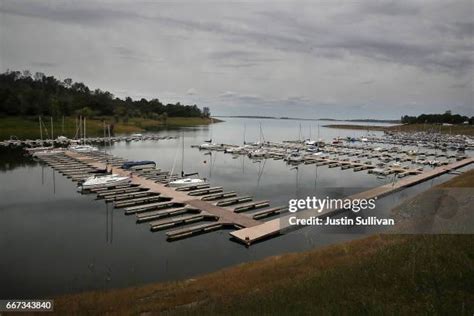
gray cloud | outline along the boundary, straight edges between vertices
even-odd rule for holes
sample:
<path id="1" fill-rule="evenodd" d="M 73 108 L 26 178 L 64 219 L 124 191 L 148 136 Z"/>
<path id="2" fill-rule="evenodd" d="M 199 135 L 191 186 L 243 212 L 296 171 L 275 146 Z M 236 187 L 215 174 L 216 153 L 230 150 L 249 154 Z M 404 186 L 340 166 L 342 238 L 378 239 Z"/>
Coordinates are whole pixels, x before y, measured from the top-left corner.
<path id="1" fill-rule="evenodd" d="M 219 112 L 242 111 L 273 111 L 280 112 L 297 110 L 306 115 L 316 116 L 327 111 L 353 113 L 365 111 L 369 114 L 378 113 L 397 117 L 405 111 L 443 110 L 449 106 L 473 112 L 472 76 L 474 67 L 473 6 L 472 1 L 368 1 L 339 4 L 296 2 L 278 2 L 271 6 L 264 2 L 198 2 L 158 3 L 123 1 L 116 2 L 92 1 L 3 1 L 0 7 L 2 40 L 1 51 L 3 68 L 51 68 L 55 75 L 74 78 L 120 95 L 151 96 L 212 106 Z"/>
<path id="2" fill-rule="evenodd" d="M 34 61 L 30 63 L 35 67 L 42 68 L 52 68 L 56 66 L 57 64 L 53 62 L 46 62 L 38 61 Z"/>

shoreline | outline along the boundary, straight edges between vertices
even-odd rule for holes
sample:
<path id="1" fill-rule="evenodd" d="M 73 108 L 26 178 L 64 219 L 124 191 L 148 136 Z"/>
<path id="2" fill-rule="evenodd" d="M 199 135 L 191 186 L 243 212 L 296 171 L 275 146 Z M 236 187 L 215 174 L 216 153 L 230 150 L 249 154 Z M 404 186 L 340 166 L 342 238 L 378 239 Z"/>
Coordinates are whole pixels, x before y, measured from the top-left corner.
<path id="1" fill-rule="evenodd" d="M 92 137 L 103 136 L 103 120 L 108 124 L 113 124 L 113 134 L 127 134 L 141 132 L 152 131 L 164 128 L 174 128 L 178 127 L 208 125 L 218 123 L 223 121 L 215 118 L 187 117 L 168 117 L 166 121 L 141 118 L 130 118 L 126 121 L 112 117 L 96 117 L 87 120 L 87 136 Z M 8 140 L 12 135 L 20 139 L 40 139 L 38 117 L 30 117 L 8 116 L 6 117 L 0 117 L 0 140 Z M 76 117 L 65 117 L 63 130 L 62 118 L 58 118 L 53 121 L 55 137 L 61 135 L 69 138 L 73 138 L 76 132 Z M 49 117 L 44 117 L 43 122 L 45 126 L 43 129 L 43 136 L 48 135 L 50 128 L 50 124 Z"/>

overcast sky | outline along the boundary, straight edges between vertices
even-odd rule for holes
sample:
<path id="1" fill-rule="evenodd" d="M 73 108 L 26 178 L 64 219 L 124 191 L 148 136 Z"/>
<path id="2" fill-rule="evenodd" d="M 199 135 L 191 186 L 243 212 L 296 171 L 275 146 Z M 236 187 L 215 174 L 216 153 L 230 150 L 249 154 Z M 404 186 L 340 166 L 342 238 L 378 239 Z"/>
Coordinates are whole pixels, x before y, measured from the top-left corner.
<path id="1" fill-rule="evenodd" d="M 474 68 L 474 1 L 395 1 L 391 2 L 351 1 L 276 2 L 272 1 L 239 1 L 225 4 L 218 1 L 185 1 L 153 2 L 126 1 L 0 1 L 0 67 L 3 72 L 7 69 L 39 71 L 64 79 L 69 77 L 91 87 L 109 91 L 118 97 L 157 98 L 164 102 L 177 102 L 209 106 L 213 115 L 270 115 L 315 118 L 325 117 L 346 118 L 397 118 L 401 115 L 450 110 L 474 116 L 473 72 Z"/>

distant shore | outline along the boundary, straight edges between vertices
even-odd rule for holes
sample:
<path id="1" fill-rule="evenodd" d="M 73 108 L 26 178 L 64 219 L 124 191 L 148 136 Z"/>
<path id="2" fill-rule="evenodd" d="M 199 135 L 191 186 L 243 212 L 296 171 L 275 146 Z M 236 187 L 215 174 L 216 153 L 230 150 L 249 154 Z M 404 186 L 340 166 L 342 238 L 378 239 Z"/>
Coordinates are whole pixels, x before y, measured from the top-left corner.
<path id="1" fill-rule="evenodd" d="M 216 116 L 214 117 L 229 118 L 239 118 L 256 119 L 260 119 L 283 120 L 291 120 L 314 121 L 320 121 L 349 122 L 382 123 L 391 123 L 395 124 L 400 123 L 400 120 L 395 120 L 373 119 L 343 119 L 321 118 L 311 118 L 289 117 L 283 117 L 267 116 L 237 115 L 235 116 Z"/>
<path id="2" fill-rule="evenodd" d="M 113 124 L 113 134 L 120 134 L 133 133 L 156 130 L 168 127 L 175 127 L 207 125 L 223 121 L 215 118 L 189 117 L 169 117 L 165 120 L 157 120 L 142 118 L 130 118 L 127 120 L 119 119 L 118 121 L 112 117 L 94 117 L 86 120 L 87 124 L 86 132 L 87 136 L 94 137 L 103 135 L 103 121 L 107 124 Z M 9 116 L 7 117 L 0 117 L 0 140 L 10 139 L 10 137 L 15 137 L 19 139 L 39 139 L 40 135 L 38 117 L 27 117 Z M 72 138 L 76 133 L 76 121 L 75 117 L 65 117 L 63 126 L 63 118 L 55 118 L 53 122 L 54 130 L 54 138 L 61 135 Z M 51 137 L 51 125 L 49 117 L 43 117 L 43 122 L 46 129 L 43 130 L 43 138 Z"/>
<path id="3" fill-rule="evenodd" d="M 356 130 L 383 131 L 387 131 L 416 132 L 420 132 L 424 131 L 429 132 L 438 132 L 446 134 L 451 134 L 455 135 L 460 134 L 465 135 L 474 136 L 474 125 L 455 125 L 449 126 L 430 124 L 414 124 L 394 125 L 390 126 L 370 125 L 344 124 L 329 124 L 322 127 L 342 129 Z"/>

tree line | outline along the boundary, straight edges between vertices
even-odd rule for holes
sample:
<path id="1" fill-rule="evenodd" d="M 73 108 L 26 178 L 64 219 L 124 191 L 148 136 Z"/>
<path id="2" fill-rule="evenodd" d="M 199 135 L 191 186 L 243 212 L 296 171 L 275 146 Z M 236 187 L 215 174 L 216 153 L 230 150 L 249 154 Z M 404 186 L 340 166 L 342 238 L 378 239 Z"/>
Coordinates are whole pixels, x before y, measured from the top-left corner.
<path id="1" fill-rule="evenodd" d="M 91 90 L 83 82 L 74 82 L 70 77 L 61 81 L 53 76 L 47 76 L 39 71 L 34 74 L 27 70 L 21 72 L 8 70 L 0 75 L 0 115 L 21 116 L 46 115 L 51 116 L 69 116 L 73 115 L 94 116 L 113 116 L 122 118 L 135 117 L 141 117 L 155 119 L 162 119 L 168 117 L 206 117 L 210 116 L 209 108 L 200 109 L 195 105 L 169 104 L 164 104 L 157 99 L 147 100 L 143 98 L 139 100 L 133 100 L 129 97 L 122 99 L 115 97 L 112 93 L 98 89 Z"/>
<path id="2" fill-rule="evenodd" d="M 446 111 L 445 113 L 441 114 L 422 114 L 418 116 L 410 116 L 406 115 L 401 117 L 401 122 L 405 124 L 413 124 L 418 123 L 422 124 L 426 123 L 433 124 L 441 124 L 445 123 L 450 124 L 466 124 L 474 125 L 474 116 L 470 118 L 466 116 L 463 116 L 458 114 L 454 114 L 450 111 Z"/>

